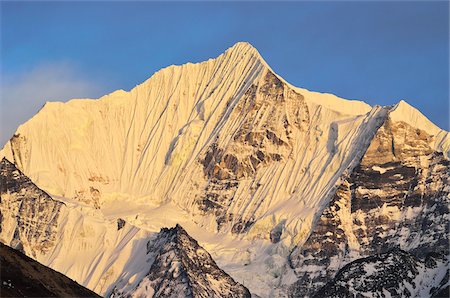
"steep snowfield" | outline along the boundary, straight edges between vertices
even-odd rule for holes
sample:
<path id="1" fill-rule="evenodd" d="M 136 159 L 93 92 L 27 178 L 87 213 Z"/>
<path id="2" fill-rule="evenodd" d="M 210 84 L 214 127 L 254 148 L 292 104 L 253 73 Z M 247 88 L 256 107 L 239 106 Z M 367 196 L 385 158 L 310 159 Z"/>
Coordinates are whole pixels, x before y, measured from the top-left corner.
<path id="1" fill-rule="evenodd" d="M 17 129 L 16 136 L 6 146 L 4 154 L 41 187 L 52 194 L 83 199 L 95 200 L 90 191 L 91 186 L 101 191 L 102 199 L 112 193 L 139 198 L 158 204 L 168 199 L 166 195 L 176 177 L 190 157 L 195 156 L 210 136 L 228 103 L 235 102 L 261 72 L 262 65 L 256 51 L 246 44 L 239 44 L 217 58 L 202 63 L 168 67 L 156 73 L 149 79 L 129 92 L 117 91 L 96 100 L 72 100 L 67 103 L 49 102 L 31 119 Z"/>
<path id="2" fill-rule="evenodd" d="M 449 153 L 449 134 L 437 128 L 415 109 L 401 101 L 391 112 L 389 107 L 372 107 L 360 101 L 352 101 L 291 86 L 273 72 L 253 47 L 247 43 L 238 43 L 218 57 L 201 63 L 166 67 L 130 91 L 119 90 L 96 100 L 78 99 L 63 103 L 48 103 L 32 118 L 21 126 L 0 152 L 44 190 L 76 210 L 62 215 L 71 226 L 92 230 L 94 237 L 74 245 L 64 232 L 58 237 L 61 248 L 42 260 L 102 294 L 121 270 L 127 270 L 124 260 L 115 262 L 113 273 L 107 270 L 110 260 L 95 259 L 100 254 L 114 255 L 119 246 L 127 254 L 132 254 L 135 245 L 144 245 L 138 240 L 163 227 L 180 224 L 209 251 L 220 267 L 255 293 L 264 297 L 284 294 L 286 287 L 297 280 L 286 259 L 292 249 L 306 241 L 316 221 L 340 185 L 358 164 L 378 130 L 389 118 L 425 129 L 434 137 L 433 149 Z M 136 227 L 114 231 L 117 218 L 122 218 Z M 87 247 L 86 251 L 76 252 L 72 245 Z M 113 276 L 104 281 L 99 277 L 107 274 Z M 59 259 L 74 260 L 70 262 L 59 263 Z M 94 218 L 104 218 L 99 224 Z M 103 247 L 103 237 L 109 244 Z M 84 219 L 86 213 L 93 215 Z"/>

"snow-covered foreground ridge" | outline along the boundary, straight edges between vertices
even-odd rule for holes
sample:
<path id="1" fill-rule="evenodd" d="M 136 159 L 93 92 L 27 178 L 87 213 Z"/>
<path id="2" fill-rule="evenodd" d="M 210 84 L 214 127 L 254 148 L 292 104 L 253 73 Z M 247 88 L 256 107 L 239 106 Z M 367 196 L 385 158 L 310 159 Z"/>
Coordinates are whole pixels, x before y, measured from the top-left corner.
<path id="1" fill-rule="evenodd" d="M 247 43 L 238 43 L 218 57 L 201 63 L 166 67 L 130 91 L 117 91 L 96 100 L 77 99 L 64 103 L 48 103 L 32 118 L 21 126 L 0 152 L 38 186 L 53 197 L 74 205 L 81 214 L 90 210 L 114 222 L 121 217 L 144 233 L 158 232 L 161 228 L 179 223 L 210 252 L 219 265 L 234 278 L 248 287 L 251 292 L 263 296 L 282 295 L 303 274 L 288 261 L 291 251 L 298 253 L 314 229 L 317 222 L 340 186 L 346 182 L 367 152 L 387 150 L 393 158 L 388 162 L 401 162 L 404 156 L 413 159 L 427 159 L 429 154 L 440 153 L 446 161 L 450 153 L 450 135 L 433 124 L 421 113 L 403 101 L 392 107 L 372 107 L 361 101 L 347 100 L 294 87 L 275 74 L 253 47 Z M 80 262 L 92 262 L 91 266 L 97 266 L 95 261 L 85 259 L 61 271 L 90 288 L 98 287 L 88 283 L 94 279 Z M 374 163 L 373 169 L 382 176 L 390 168 L 382 163 Z M 66 255 L 68 248 L 54 251 L 52 257 Z M 429 163 L 419 162 L 412 165 L 419 170 Z M 45 264 L 56 267 L 52 262 L 39 259 Z M 378 138 L 382 131 L 389 135 Z M 424 147 L 417 148 L 415 139 Z M 106 284 L 99 292 L 105 293 Z"/>

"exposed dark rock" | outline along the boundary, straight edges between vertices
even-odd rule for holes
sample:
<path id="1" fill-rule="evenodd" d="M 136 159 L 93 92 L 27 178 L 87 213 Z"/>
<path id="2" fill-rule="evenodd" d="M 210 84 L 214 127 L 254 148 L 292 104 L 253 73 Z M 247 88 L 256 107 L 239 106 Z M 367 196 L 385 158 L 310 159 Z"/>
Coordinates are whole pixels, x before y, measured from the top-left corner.
<path id="1" fill-rule="evenodd" d="M 410 297 L 414 295 L 409 290 L 416 288 L 415 278 L 420 274 L 428 271 L 422 262 L 412 255 L 399 249 L 396 249 L 385 253 L 355 260 L 340 269 L 336 276 L 317 292 L 312 297 L 356 297 L 361 297 L 369 295 L 373 297 L 386 297 L 387 293 L 392 297 Z"/>
<path id="2" fill-rule="evenodd" d="M 46 193 L 40 189 L 26 176 L 4 157 L 0 164 L 0 199 L 1 197 L 0 212 L 3 218 L 0 222 L 0 240 L 5 241 L 13 247 L 23 251 L 26 247 L 29 252 L 33 255 L 38 251 L 45 253 L 56 243 L 57 223 L 60 211 L 64 203 L 54 200 Z M 17 224 L 13 235 L 7 235 L 3 225 L 13 224 L 10 222 L 6 222 L 5 214 L 19 214 L 14 220 Z"/>
<path id="3" fill-rule="evenodd" d="M 1 272 L 0 276 L 1 288 L 0 293 L 2 297 L 100 297 L 95 293 L 85 288 L 62 274 L 55 271 L 39 263 L 20 252 L 5 245 L 0 243 L 0 265 Z"/>
<path id="4" fill-rule="evenodd" d="M 120 218 L 118 218 L 117 221 L 117 226 L 118 224 L 117 230 L 119 230 L 123 228 L 125 226 L 126 222 L 124 219 Z"/>
<path id="5" fill-rule="evenodd" d="M 434 298 L 446 298 L 450 297 L 450 286 L 447 286 L 437 292 L 430 297 Z"/>
<path id="6" fill-rule="evenodd" d="M 231 231 L 236 234 L 242 233 L 246 233 L 254 223 L 254 221 L 252 220 L 244 220 L 240 218 L 238 219 L 237 219 L 233 226 Z"/>
<path id="7" fill-rule="evenodd" d="M 277 243 L 280 241 L 282 234 L 283 230 L 286 220 L 283 220 L 270 231 L 270 241 L 273 243 Z"/>
<path id="8" fill-rule="evenodd" d="M 147 253 L 153 255 L 154 260 L 147 275 L 133 291 L 127 295 L 129 296 L 137 292 L 148 292 L 148 286 L 154 290 L 152 297 L 250 297 L 250 293 L 247 288 L 236 282 L 227 274 L 219 268 L 208 252 L 198 245 L 197 241 L 190 237 L 181 226 L 177 225 L 173 228 L 163 228 L 154 240 L 149 242 L 147 246 Z M 122 295 L 115 289 L 111 297 L 121 297 Z"/>

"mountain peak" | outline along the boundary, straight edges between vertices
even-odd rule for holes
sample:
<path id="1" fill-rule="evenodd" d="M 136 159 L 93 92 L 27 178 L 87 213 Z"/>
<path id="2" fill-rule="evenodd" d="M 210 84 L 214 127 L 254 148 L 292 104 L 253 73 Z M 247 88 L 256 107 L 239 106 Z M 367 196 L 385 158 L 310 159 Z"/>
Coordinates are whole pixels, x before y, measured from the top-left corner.
<path id="1" fill-rule="evenodd" d="M 5 165 L 10 164 L 9 160 L 5 157 L 3 157 L 0 162 L 1 165 Z"/>
<path id="2" fill-rule="evenodd" d="M 227 52 L 229 51 L 245 53 L 250 52 L 258 52 L 256 48 L 251 44 L 248 42 L 243 41 L 239 41 L 225 51 Z"/>
<path id="3" fill-rule="evenodd" d="M 169 228 L 165 227 L 161 228 L 160 232 L 161 234 L 165 234 L 173 236 L 179 234 L 186 234 L 187 236 L 187 233 L 181 225 L 177 223 L 175 226 L 176 227 Z"/>
<path id="4" fill-rule="evenodd" d="M 197 241 L 190 236 L 178 223 L 174 228 L 162 228 L 160 232 L 156 237 L 153 243 L 147 245 L 148 253 L 154 252 L 154 260 L 147 275 L 132 291 L 132 296 L 143 296 L 151 288 L 154 292 L 153 297 L 166 296 L 174 297 L 178 295 L 183 295 L 187 297 L 250 297 L 250 293 L 247 288 L 237 282 L 224 271 L 220 269 L 207 251 L 199 245 Z M 120 295 L 121 295 L 120 291 L 116 291 Z"/>
<path id="5" fill-rule="evenodd" d="M 433 137 L 434 143 L 433 147 L 438 151 L 443 152 L 447 158 L 450 158 L 450 133 L 440 128 L 433 123 L 424 115 L 420 111 L 403 100 L 400 100 L 391 110 L 389 115 L 391 120 L 404 122 L 413 127 L 424 131 Z"/>
<path id="6" fill-rule="evenodd" d="M 437 135 L 442 130 L 434 124 L 424 115 L 417 109 L 402 99 L 392 108 L 390 115 L 391 119 L 395 121 L 402 121 L 414 127 L 422 129 L 433 135 Z"/>
<path id="7" fill-rule="evenodd" d="M 247 42 L 241 41 L 236 43 L 225 51 L 224 54 L 225 55 L 235 56 L 237 58 L 244 58 L 243 61 L 247 61 L 250 59 L 255 59 L 260 62 L 265 66 L 270 69 L 269 65 L 268 65 L 260 54 L 258 50 L 251 44 Z"/>

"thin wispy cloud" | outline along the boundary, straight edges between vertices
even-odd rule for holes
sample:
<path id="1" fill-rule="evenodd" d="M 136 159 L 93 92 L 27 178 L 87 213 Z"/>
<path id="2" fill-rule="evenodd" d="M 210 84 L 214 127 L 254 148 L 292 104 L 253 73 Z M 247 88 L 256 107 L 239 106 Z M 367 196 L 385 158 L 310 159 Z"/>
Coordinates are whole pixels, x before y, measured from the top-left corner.
<path id="1" fill-rule="evenodd" d="M 25 122 L 35 114 L 44 105 L 46 101 L 66 101 L 73 98 L 88 98 L 100 96 L 105 90 L 100 83 L 87 77 L 72 63 L 64 61 L 60 61 L 41 64 L 27 72 L 16 74 L 3 74 L 2 79 L 0 115 L 1 115 L 0 144 L 3 145 L 12 136 L 19 125 Z"/>

